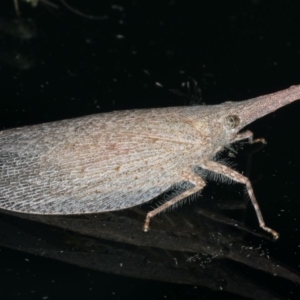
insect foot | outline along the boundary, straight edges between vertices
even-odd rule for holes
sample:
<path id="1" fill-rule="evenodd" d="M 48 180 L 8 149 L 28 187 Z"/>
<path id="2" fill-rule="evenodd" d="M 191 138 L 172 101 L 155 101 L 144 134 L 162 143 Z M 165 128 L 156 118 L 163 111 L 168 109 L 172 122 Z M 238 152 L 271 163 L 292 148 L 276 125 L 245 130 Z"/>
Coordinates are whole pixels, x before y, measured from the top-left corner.
<path id="1" fill-rule="evenodd" d="M 275 241 L 276 240 L 279 238 L 279 233 L 272 229 L 263 225 L 260 225 L 261 228 L 266 231 L 272 234 Z"/>

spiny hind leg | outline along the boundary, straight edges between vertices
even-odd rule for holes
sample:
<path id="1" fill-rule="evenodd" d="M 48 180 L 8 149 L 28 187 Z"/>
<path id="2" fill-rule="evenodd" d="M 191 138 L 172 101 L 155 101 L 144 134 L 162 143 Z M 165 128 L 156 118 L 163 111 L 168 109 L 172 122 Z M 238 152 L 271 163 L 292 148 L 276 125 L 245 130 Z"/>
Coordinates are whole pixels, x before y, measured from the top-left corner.
<path id="1" fill-rule="evenodd" d="M 20 0 L 14 0 L 14 5 L 17 16 L 19 17 L 20 15 L 19 2 L 18 1 Z"/>
<path id="2" fill-rule="evenodd" d="M 200 166 L 205 169 L 219 174 L 229 178 L 234 181 L 244 184 L 246 185 L 247 191 L 255 210 L 259 223 L 260 227 L 264 230 L 272 234 L 274 238 L 274 239 L 278 239 L 279 235 L 277 232 L 270 228 L 265 226 L 265 223 L 262 214 L 255 196 L 253 190 L 252 186 L 248 178 L 226 166 L 213 161 L 209 161 L 205 163 Z"/>
<path id="3" fill-rule="evenodd" d="M 172 206 L 178 202 L 190 196 L 203 189 L 205 185 L 205 183 L 203 179 L 196 174 L 190 172 L 188 173 L 184 173 L 182 179 L 195 185 L 195 186 L 188 190 L 187 190 L 168 201 L 163 204 L 155 209 L 151 211 L 147 214 L 143 229 L 145 233 L 149 230 L 149 226 L 151 218 L 152 218 L 159 213 L 168 208 Z"/>

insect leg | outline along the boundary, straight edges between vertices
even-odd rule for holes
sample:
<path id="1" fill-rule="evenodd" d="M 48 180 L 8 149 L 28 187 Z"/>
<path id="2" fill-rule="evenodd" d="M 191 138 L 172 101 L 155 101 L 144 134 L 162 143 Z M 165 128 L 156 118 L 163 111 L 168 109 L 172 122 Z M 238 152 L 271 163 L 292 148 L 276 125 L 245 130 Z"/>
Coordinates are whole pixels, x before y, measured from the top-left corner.
<path id="1" fill-rule="evenodd" d="M 18 1 L 20 0 L 14 0 L 14 5 L 17 16 L 20 16 L 20 13 L 19 5 Z"/>
<path id="2" fill-rule="evenodd" d="M 248 131 L 245 131 L 236 135 L 235 138 L 230 142 L 232 143 L 240 141 L 246 139 L 248 139 L 248 142 L 251 144 L 255 143 L 260 142 L 264 144 L 266 144 L 266 140 L 264 138 L 260 138 L 253 140 L 253 133 L 251 131 L 247 130 Z"/>
<path id="3" fill-rule="evenodd" d="M 195 186 L 188 190 L 178 195 L 155 209 L 151 211 L 147 214 L 143 229 L 145 233 L 149 230 L 149 226 L 151 218 L 152 218 L 157 214 L 170 207 L 176 203 L 189 196 L 196 193 L 197 192 L 204 188 L 205 184 L 204 180 L 196 174 L 192 173 L 185 173 L 183 179 L 185 181 L 190 182 L 195 185 Z"/>
<path id="4" fill-rule="evenodd" d="M 274 239 L 278 239 L 279 235 L 277 232 L 270 228 L 265 226 L 265 223 L 262 214 L 255 196 L 253 190 L 252 186 L 248 178 L 239 173 L 232 169 L 224 165 L 211 161 L 209 161 L 205 163 L 200 166 L 205 169 L 216 173 L 227 177 L 234 181 L 241 183 L 246 185 L 247 191 L 255 210 L 259 223 L 260 227 L 264 230 L 272 234 L 274 238 Z"/>

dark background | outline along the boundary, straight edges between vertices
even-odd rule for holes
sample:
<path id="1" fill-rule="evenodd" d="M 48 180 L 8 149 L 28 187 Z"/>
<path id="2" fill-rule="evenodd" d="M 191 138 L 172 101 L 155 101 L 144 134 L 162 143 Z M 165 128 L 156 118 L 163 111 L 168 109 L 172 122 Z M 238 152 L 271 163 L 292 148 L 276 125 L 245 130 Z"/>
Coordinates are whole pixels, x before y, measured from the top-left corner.
<path id="1" fill-rule="evenodd" d="M 207 104 L 215 104 L 230 100 L 242 100 L 277 91 L 300 83 L 300 13 L 298 1 L 143 1 L 72 1 L 72 6 L 85 14 L 102 17 L 98 19 L 81 17 L 68 10 L 58 1 L 52 1 L 60 7 L 52 10 L 41 2 L 35 8 L 20 0 L 20 5 L 23 27 L 29 26 L 29 35 L 19 32 L 12 0 L 0 3 L 0 129 L 63 119 L 112 110 L 183 105 L 189 104 L 185 98 L 172 95 L 168 89 L 176 89 L 188 93 L 182 85 L 191 78 L 196 80 L 201 91 L 201 101 Z M 4 286 L 9 299 L 100 299 L 180 299 L 187 297 L 194 299 L 223 299 L 224 295 L 197 287 L 134 279 L 82 269 L 77 267 L 16 251 L 2 248 L 0 253 L 1 259 L 1 291 Z M 263 150 L 256 154 L 252 164 L 251 178 L 259 178 L 253 186 L 268 224 L 281 233 L 281 239 L 273 248 L 272 253 L 294 268 L 299 270 L 299 204 L 300 164 L 299 157 L 300 103 L 294 103 L 248 126 L 259 137 L 264 136 L 269 143 Z M 254 218 L 253 226 L 258 226 Z"/>

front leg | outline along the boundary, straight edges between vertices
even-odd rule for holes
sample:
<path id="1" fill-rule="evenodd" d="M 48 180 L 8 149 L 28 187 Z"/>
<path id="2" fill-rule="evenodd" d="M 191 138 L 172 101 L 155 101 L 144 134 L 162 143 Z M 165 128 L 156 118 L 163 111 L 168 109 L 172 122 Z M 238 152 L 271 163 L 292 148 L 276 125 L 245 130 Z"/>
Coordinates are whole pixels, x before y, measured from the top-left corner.
<path id="1" fill-rule="evenodd" d="M 251 144 L 255 143 L 260 142 L 264 144 L 266 144 L 266 140 L 264 138 L 260 138 L 253 140 L 253 133 L 250 131 L 248 130 L 241 133 L 237 134 L 231 142 L 232 143 L 240 141 L 246 139 L 248 139 L 248 142 Z"/>
<path id="2" fill-rule="evenodd" d="M 219 174 L 227 177 L 236 182 L 240 183 L 245 184 L 247 191 L 253 205 L 259 222 L 259 226 L 264 230 L 272 234 L 274 238 L 274 239 L 278 239 L 279 235 L 277 232 L 270 228 L 265 226 L 265 223 L 263 217 L 256 199 L 254 194 L 252 186 L 248 178 L 239 173 L 232 169 L 226 166 L 213 161 L 209 161 L 201 165 L 202 168 Z"/>

